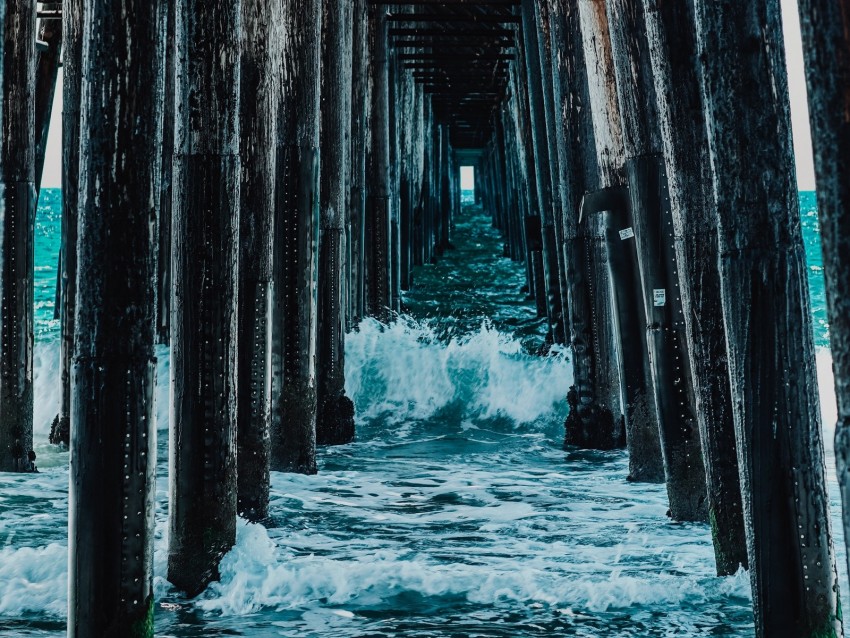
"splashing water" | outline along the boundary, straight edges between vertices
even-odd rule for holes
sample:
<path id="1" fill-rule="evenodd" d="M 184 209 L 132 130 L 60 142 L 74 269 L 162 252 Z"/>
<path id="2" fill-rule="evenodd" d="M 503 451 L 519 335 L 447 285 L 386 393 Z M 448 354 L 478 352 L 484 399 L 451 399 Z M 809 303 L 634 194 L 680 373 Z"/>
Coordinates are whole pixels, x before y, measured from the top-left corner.
<path id="1" fill-rule="evenodd" d="M 271 519 L 266 527 L 239 522 L 236 547 L 221 562 L 221 579 L 195 600 L 186 600 L 166 582 L 167 506 L 168 350 L 158 350 L 157 420 L 159 429 L 155 549 L 156 632 L 158 636 L 482 636 L 507 638 L 554 635 L 647 637 L 681 635 L 750 636 L 752 625 L 747 574 L 716 579 L 708 526 L 669 522 L 664 486 L 629 484 L 624 452 L 562 452 L 565 393 L 572 380 L 568 353 L 555 348 L 548 356 L 533 356 L 541 326 L 518 292 L 522 270 L 499 255 L 499 237 L 481 216 L 466 214 L 457 219 L 456 250 L 437 265 L 417 270 L 417 289 L 405 297 L 411 312 L 388 327 L 367 319 L 346 340 L 347 391 L 357 405 L 357 442 L 320 451 L 318 476 L 272 474 Z M 45 314 L 36 353 L 36 435 L 41 475 L 31 476 L 0 475 L 0 636 L 63 636 L 67 590 L 67 455 L 46 443 L 47 431 L 59 404 L 57 328 Z M 828 459 L 832 513 L 843 593 L 848 592 L 833 460 Z M 817 353 L 826 425 L 831 429 L 835 414 L 829 352 Z M 56 272 L 47 268 L 38 273 L 45 299 Z M 825 346 L 827 325 L 815 325 L 819 346 Z M 49 231 L 53 223 L 41 207 L 40 218 Z M 464 288 L 477 276 L 477 289 Z"/>

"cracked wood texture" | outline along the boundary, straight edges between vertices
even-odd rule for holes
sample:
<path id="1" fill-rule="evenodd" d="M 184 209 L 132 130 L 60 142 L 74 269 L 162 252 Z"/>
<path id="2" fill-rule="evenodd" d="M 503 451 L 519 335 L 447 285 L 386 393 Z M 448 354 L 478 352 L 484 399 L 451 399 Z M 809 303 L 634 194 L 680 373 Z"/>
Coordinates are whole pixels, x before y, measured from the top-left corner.
<path id="1" fill-rule="evenodd" d="M 694 0 L 701 81 L 718 218 L 722 301 L 728 344 L 733 413 L 739 450 L 741 480 L 757 636 L 841 636 L 842 627 L 836 569 L 830 530 L 810 306 L 790 129 L 790 110 L 779 0 Z"/>
<path id="2" fill-rule="evenodd" d="M 835 440 L 836 461 L 842 498 L 845 542 L 850 542 L 850 3 L 846 0 L 799 0 L 799 5 L 806 63 L 809 107 L 814 150 L 818 203 L 828 310 L 830 339 L 838 412 Z"/>
<path id="3" fill-rule="evenodd" d="M 163 94 L 165 1 L 113 0 L 85 5 L 82 62 L 83 87 L 80 128 L 79 268 L 71 408 L 72 422 L 69 511 L 69 606 L 68 635 L 74 638 L 96 638 L 106 636 L 153 637 L 153 554 L 156 448 L 156 412 L 153 405 L 156 382 L 155 333 L 156 219 L 159 202 Z"/>

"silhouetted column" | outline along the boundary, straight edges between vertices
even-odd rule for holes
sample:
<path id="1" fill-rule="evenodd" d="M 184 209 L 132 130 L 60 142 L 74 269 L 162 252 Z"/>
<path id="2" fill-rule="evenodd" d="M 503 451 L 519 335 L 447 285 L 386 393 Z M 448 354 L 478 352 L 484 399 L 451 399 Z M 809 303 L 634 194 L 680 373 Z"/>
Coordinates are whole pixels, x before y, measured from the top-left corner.
<path id="1" fill-rule="evenodd" d="M 706 479 L 693 400 L 690 367 L 686 350 L 683 314 L 673 239 L 673 226 L 663 158 L 657 155 L 646 155 L 629 161 L 627 166 L 643 292 L 647 340 L 652 371 L 657 416 L 660 430 L 671 519 L 685 521 L 708 521 Z"/>
<path id="2" fill-rule="evenodd" d="M 666 164 L 683 314 L 696 396 L 697 413 L 706 477 L 709 512 L 718 573 L 722 575 L 734 573 L 747 562 L 737 451 L 732 413 L 725 331 L 722 311 L 716 217 L 704 119 L 699 87 L 692 2 L 658 4 L 656 0 L 644 0 L 642 13 L 646 23 L 650 71 L 646 69 L 647 55 L 641 48 L 632 54 L 640 59 L 641 77 L 654 79 L 658 119 Z M 634 99 L 639 104 L 646 104 L 647 98 L 635 92 Z M 631 10 L 623 15 L 634 19 Z M 630 33 L 626 22 L 623 31 Z"/>
<path id="3" fill-rule="evenodd" d="M 177 66 L 173 225 L 173 260 L 174 288 L 171 325 L 171 485 L 168 578 L 176 587 L 194 597 L 217 577 L 219 561 L 235 542 L 237 493 L 236 472 L 238 248 L 240 213 L 239 111 L 241 0 L 179 0 L 176 11 Z"/>
<path id="4" fill-rule="evenodd" d="M 120 3 L 88 3 L 83 39 L 83 76 L 88 78 L 82 95 L 79 218 L 79 249 L 78 306 L 73 367 L 69 515 L 69 600 L 68 635 L 73 638 L 98 638 L 104 636 L 153 637 L 153 555 L 156 447 L 156 412 L 153 399 L 156 385 L 155 330 L 156 224 L 152 224 L 159 196 L 163 57 L 162 34 L 165 1 L 124 0 Z"/>
<path id="5" fill-rule="evenodd" d="M 261 520 L 268 515 L 270 446 L 270 384 L 272 265 L 277 114 L 282 88 L 279 51 L 281 35 L 278 31 L 282 16 L 282 0 L 242 0 L 242 47 L 240 77 L 240 152 L 241 160 L 239 262 L 237 421 L 237 512 L 250 520 Z"/>
<path id="6" fill-rule="evenodd" d="M 38 40 L 46 45 L 46 50 L 38 50 L 36 66 L 35 108 L 35 142 L 36 146 L 35 173 L 36 192 L 40 193 L 48 138 L 62 48 L 62 19 L 41 19 L 38 28 Z"/>
<path id="7" fill-rule="evenodd" d="M 35 156 L 34 110 L 36 5 L 30 0 L 7 0 L 4 27 L 2 139 L 0 143 L 0 185 L 4 213 L 0 261 L 2 265 L 0 311 L 0 443 L 0 471 L 24 472 L 33 470 L 33 314 L 34 310 L 33 269 L 33 238 L 36 197 L 34 178 Z"/>
<path id="8" fill-rule="evenodd" d="M 845 543 L 850 543 L 850 103 L 847 83 L 850 76 L 850 3 L 845 0 L 799 0 L 799 5 L 806 63 L 809 106 L 814 150 L 819 215 L 829 317 L 829 329 L 838 412 L 835 440 L 836 461 L 843 506 Z"/>
<path id="9" fill-rule="evenodd" d="M 731 0 L 695 0 L 697 37 L 710 153 L 718 218 L 722 301 L 729 348 L 732 402 L 738 445 L 757 636 L 808 636 L 841 635 L 842 627 L 836 570 L 830 528 L 810 306 L 791 134 L 789 99 L 779 0 L 752 0 L 744 4 Z"/>
<path id="10" fill-rule="evenodd" d="M 165 44 L 165 69 L 163 117 L 163 134 L 161 155 L 162 159 L 161 172 L 162 177 L 158 218 L 157 287 L 157 339 L 160 344 L 168 345 L 170 341 L 170 332 L 172 287 L 172 273 L 171 250 L 172 241 L 173 175 L 173 162 L 175 138 L 175 98 L 176 48 L 175 34 L 176 24 L 175 3 L 171 2 L 166 9 Z"/>
<path id="11" fill-rule="evenodd" d="M 553 42 L 559 43 L 560 86 L 555 86 L 556 95 L 560 94 L 563 134 L 559 166 L 563 167 L 561 178 L 565 211 L 565 246 L 568 284 L 570 291 L 568 307 L 571 314 L 571 338 L 575 363 L 574 385 L 567 394 L 570 411 L 566 421 L 566 443 L 586 447 L 616 448 L 625 440 L 619 393 L 619 378 L 610 319 L 612 309 L 604 250 L 605 234 L 600 217 L 581 217 L 581 201 L 586 192 L 619 184 L 622 156 L 616 96 L 610 75 L 610 49 L 605 14 L 589 0 L 558 0 L 553 6 Z"/>
<path id="12" fill-rule="evenodd" d="M 320 213 L 319 205 L 320 191 L 319 155 L 322 0 L 306 0 L 296 6 L 290 3 L 286 5 L 284 64 L 285 87 L 278 141 L 275 237 L 281 251 L 281 267 L 275 278 L 275 293 L 281 300 L 281 314 L 275 318 L 275 329 L 282 337 L 283 374 L 280 395 L 272 397 L 279 407 L 280 421 L 272 419 L 272 470 L 311 474 L 316 472 L 316 362 L 318 253 Z"/>
<path id="13" fill-rule="evenodd" d="M 641 0 L 606 0 L 610 29 L 613 67 L 619 104 L 629 183 L 632 216 L 643 285 L 646 333 L 654 390 L 654 400 L 664 453 L 664 459 L 671 518 L 675 520 L 707 520 L 706 474 L 703 463 L 687 346 L 687 335 L 682 307 L 669 198 L 663 159 L 660 155 L 661 144 L 654 85 Z"/>
<path id="14" fill-rule="evenodd" d="M 532 178 L 536 180 L 537 203 L 542 225 L 542 250 L 545 284 L 545 299 L 551 339 L 555 342 L 562 342 L 563 338 L 557 335 L 563 334 L 561 297 L 556 239 L 554 230 L 555 214 L 549 143 L 547 133 L 547 114 L 544 96 L 544 75 L 540 57 L 539 34 L 536 16 L 537 12 L 535 0 L 523 0 L 522 4 L 524 45 L 520 62 L 525 68 L 525 80 L 528 99 L 528 110 L 531 146 L 530 151 L 533 158 L 534 174 Z"/>
<path id="15" fill-rule="evenodd" d="M 325 0 L 324 7 L 322 110 L 321 153 L 322 157 L 321 192 L 321 232 L 319 262 L 319 300 L 317 370 L 318 413 L 316 430 L 318 444 L 343 444 L 354 439 L 354 404 L 345 394 L 344 343 L 345 326 L 342 299 L 344 239 L 347 192 L 346 174 L 349 169 L 352 89 L 351 56 L 352 7 L 347 3 Z"/>
<path id="16" fill-rule="evenodd" d="M 605 214 L 607 244 L 606 249 L 613 304 L 620 375 L 621 400 L 625 414 L 626 442 L 629 455 L 629 480 L 639 482 L 664 482 L 665 477 L 660 438 L 652 386 L 652 375 L 645 331 L 646 320 L 644 311 L 634 225 L 628 199 L 624 191 L 616 203 Z"/>
<path id="17" fill-rule="evenodd" d="M 566 321 L 568 310 L 565 306 L 566 302 L 566 272 L 563 254 L 564 239 L 563 234 L 563 220 L 564 208 L 561 199 L 561 190 L 558 184 L 560 177 L 560 160 L 557 147 L 556 120 L 561 115 L 555 105 L 553 73 L 553 62 L 549 1 L 535 3 L 535 15 L 539 34 L 537 38 L 542 75 L 543 99 L 545 108 L 546 140 L 548 151 L 553 204 L 552 223 L 548 230 L 552 237 L 549 241 L 556 255 L 560 314 L 558 329 L 555 335 L 556 343 L 564 344 L 568 342 L 568 331 Z"/>
<path id="18" fill-rule="evenodd" d="M 369 235 L 367 242 L 369 258 L 368 273 L 368 313 L 380 321 L 387 321 L 392 304 L 390 272 L 392 255 L 390 250 L 392 215 L 389 124 L 389 70 L 385 15 L 381 13 L 383 9 L 378 5 L 372 9 L 373 13 L 370 19 L 372 47 L 372 63 L 371 67 L 373 84 L 372 101 L 372 154 L 369 180 L 370 192 L 367 207 L 367 231 Z"/>
<path id="19" fill-rule="evenodd" d="M 59 264 L 60 296 L 59 312 L 60 328 L 60 374 L 61 392 L 59 412 L 52 424 L 49 440 L 54 444 L 68 445 L 70 432 L 71 365 L 74 349 L 74 330 L 76 299 L 77 245 L 77 215 L 79 180 L 79 143 L 82 48 L 83 10 L 83 0 L 64 0 L 62 6 L 62 58 L 63 80 L 62 145 L 62 204 L 60 257 Z"/>
<path id="20" fill-rule="evenodd" d="M 369 32 L 368 10 L 366 0 L 354 0 L 352 15 L 352 106 L 351 137 L 349 218 L 350 216 L 350 262 L 349 266 L 350 278 L 351 317 L 354 322 L 359 321 L 365 314 L 365 280 L 364 273 L 365 261 L 364 244 L 366 201 L 366 164 L 369 130 L 368 124 L 369 114 Z"/>

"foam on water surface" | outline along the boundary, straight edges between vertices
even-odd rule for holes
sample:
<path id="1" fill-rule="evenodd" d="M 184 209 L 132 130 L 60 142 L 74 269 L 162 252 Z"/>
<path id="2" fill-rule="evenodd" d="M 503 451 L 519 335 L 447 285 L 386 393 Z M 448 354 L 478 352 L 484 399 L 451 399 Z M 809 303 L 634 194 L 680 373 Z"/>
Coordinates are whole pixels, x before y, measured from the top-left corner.
<path id="1" fill-rule="evenodd" d="M 564 397 L 572 379 L 568 353 L 556 349 L 545 357 L 532 355 L 541 325 L 518 295 L 522 272 L 507 260 L 495 259 L 499 237 L 479 219 L 460 217 L 455 241 L 466 262 L 453 267 L 451 252 L 441 264 L 417 271 L 419 290 L 405 301 L 418 318 L 403 317 L 389 327 L 367 320 L 346 340 L 347 390 L 357 405 L 357 440 L 350 445 L 320 450 L 318 476 L 272 474 L 271 519 L 266 527 L 239 522 L 236 547 L 222 560 L 221 578 L 195 600 L 185 600 L 166 580 L 167 526 L 168 350 L 158 350 L 156 409 L 159 430 L 155 554 L 157 636 L 463 636 L 514 637 L 525 636 L 750 636 L 752 627 L 747 573 L 716 579 L 708 526 L 669 522 L 664 486 L 629 484 L 625 453 L 562 452 Z M 47 445 L 46 436 L 59 402 L 58 351 L 53 325 L 44 317 L 45 335 L 36 348 L 36 447 L 41 475 L 0 477 L 0 636 L 62 636 L 67 596 L 67 454 Z M 818 363 L 827 450 L 831 450 L 835 413 L 829 353 L 819 349 Z M 842 592 L 848 594 L 834 462 L 829 456 L 827 466 Z M 465 290 L 464 281 L 494 272 L 489 289 Z M 432 305 L 420 291 L 445 282 Z M 444 317 L 423 318 L 423 309 L 438 305 Z M 53 272 L 40 271 L 45 295 Z M 464 244 L 464 233 L 481 228 Z"/>

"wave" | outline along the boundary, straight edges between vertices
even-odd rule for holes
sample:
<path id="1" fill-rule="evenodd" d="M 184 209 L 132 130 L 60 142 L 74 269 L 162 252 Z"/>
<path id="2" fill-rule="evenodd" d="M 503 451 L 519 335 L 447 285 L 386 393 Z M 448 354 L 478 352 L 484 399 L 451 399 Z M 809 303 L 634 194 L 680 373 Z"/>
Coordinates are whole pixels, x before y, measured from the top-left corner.
<path id="1" fill-rule="evenodd" d="M 566 412 L 566 393 L 572 382 L 572 368 L 565 349 L 553 349 L 549 356 L 541 357 L 525 352 L 519 339 L 500 332 L 485 320 L 474 333 L 440 339 L 434 326 L 427 322 L 403 317 L 389 326 L 370 319 L 363 321 L 358 330 L 346 336 L 346 390 L 357 406 L 357 413 L 361 419 L 387 418 L 389 423 L 433 418 L 450 405 L 459 406 L 461 419 L 506 417 L 517 424 L 525 424 L 557 415 L 562 419 Z"/>

